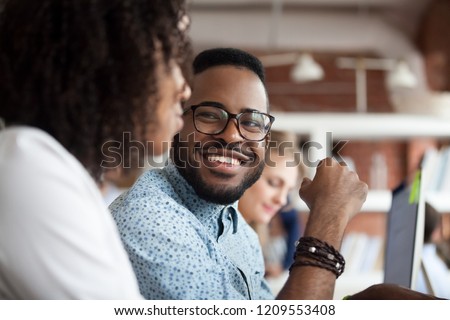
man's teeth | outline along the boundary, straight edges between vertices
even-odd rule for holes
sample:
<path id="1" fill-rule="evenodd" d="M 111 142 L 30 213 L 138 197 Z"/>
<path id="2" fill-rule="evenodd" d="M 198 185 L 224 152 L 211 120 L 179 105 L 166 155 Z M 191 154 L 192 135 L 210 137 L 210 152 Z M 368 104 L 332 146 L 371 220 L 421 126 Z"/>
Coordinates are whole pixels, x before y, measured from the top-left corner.
<path id="1" fill-rule="evenodd" d="M 208 156 L 208 161 L 213 162 L 218 162 L 235 165 L 240 165 L 240 161 L 236 159 L 229 157 L 219 156 L 215 155 L 213 156 Z"/>

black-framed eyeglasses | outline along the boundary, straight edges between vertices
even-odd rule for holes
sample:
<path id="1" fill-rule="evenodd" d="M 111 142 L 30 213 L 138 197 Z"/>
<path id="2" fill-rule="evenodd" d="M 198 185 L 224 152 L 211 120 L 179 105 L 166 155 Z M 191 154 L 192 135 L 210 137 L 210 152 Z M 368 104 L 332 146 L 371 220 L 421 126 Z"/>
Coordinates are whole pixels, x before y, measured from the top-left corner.
<path id="1" fill-rule="evenodd" d="M 246 111 L 236 114 L 231 113 L 218 106 L 206 104 L 201 104 L 197 105 L 193 105 L 184 112 L 192 110 L 193 114 L 193 120 L 195 128 L 198 132 L 209 135 L 214 135 L 221 134 L 226 128 L 230 120 L 234 118 L 237 122 L 237 127 L 241 136 L 246 139 L 252 141 L 262 141 L 270 131 L 272 123 L 274 122 L 275 118 L 271 115 L 254 110 Z"/>

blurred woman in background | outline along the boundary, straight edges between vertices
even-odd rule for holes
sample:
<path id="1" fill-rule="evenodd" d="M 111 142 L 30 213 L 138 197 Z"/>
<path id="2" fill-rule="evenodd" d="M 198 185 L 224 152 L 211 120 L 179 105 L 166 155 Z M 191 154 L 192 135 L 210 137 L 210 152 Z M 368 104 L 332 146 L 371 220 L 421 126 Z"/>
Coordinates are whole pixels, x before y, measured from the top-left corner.
<path id="1" fill-rule="evenodd" d="M 297 210 L 289 200 L 289 194 L 299 186 L 299 178 L 303 177 L 305 173 L 297 143 L 294 135 L 285 132 L 271 131 L 271 139 L 266 156 L 266 165 L 260 178 L 253 186 L 248 189 L 240 199 L 238 207 L 244 218 L 257 232 L 263 249 L 266 271 L 266 277 L 278 277 L 293 263 L 294 244 L 300 237 L 300 221 Z"/>

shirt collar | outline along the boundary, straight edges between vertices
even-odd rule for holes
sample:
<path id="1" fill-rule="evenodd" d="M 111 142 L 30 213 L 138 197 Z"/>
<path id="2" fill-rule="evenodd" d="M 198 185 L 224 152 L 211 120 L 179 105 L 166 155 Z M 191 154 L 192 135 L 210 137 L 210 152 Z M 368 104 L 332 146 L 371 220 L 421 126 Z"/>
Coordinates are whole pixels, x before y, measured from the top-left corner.
<path id="1" fill-rule="evenodd" d="M 231 223 L 232 228 L 231 229 L 232 233 L 236 233 L 238 228 L 237 201 L 229 205 L 225 205 L 217 204 L 204 200 L 198 196 L 192 187 L 181 175 L 173 162 L 169 159 L 168 163 L 163 169 L 166 173 L 169 181 L 187 209 L 194 214 L 201 223 L 207 226 L 214 226 L 212 232 L 217 235 L 220 231 L 227 232 L 227 225 Z"/>

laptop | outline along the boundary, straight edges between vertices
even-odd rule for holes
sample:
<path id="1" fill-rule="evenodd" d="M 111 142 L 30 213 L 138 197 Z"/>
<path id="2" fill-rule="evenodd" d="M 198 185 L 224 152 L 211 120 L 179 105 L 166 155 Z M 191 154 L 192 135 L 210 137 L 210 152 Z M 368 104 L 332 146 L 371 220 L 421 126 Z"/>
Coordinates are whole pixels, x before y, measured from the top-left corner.
<path id="1" fill-rule="evenodd" d="M 387 226 L 384 267 L 384 283 L 391 283 L 399 285 L 415 290 L 417 276 L 421 267 L 421 261 L 424 233 L 425 214 L 424 183 L 422 183 L 426 171 L 417 171 L 415 182 L 411 185 L 402 184 L 392 191 L 392 202 L 387 219 Z"/>

